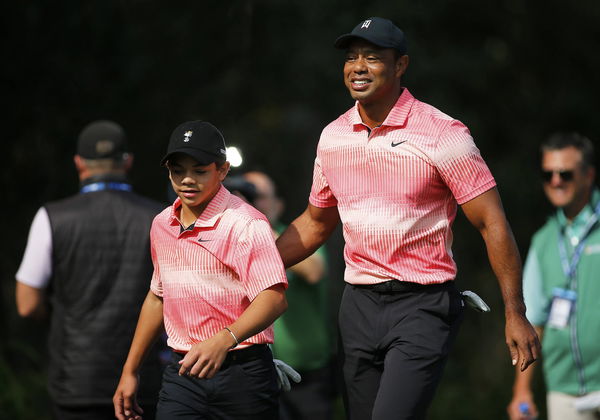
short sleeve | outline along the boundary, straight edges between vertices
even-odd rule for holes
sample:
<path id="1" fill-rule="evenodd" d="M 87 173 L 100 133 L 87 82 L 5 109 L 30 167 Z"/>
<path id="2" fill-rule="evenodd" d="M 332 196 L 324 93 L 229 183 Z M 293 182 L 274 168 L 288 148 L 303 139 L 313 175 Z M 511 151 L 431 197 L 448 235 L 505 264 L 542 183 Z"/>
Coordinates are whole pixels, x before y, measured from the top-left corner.
<path id="1" fill-rule="evenodd" d="M 52 254 L 53 250 L 51 226 L 48 214 L 45 208 L 41 207 L 36 214 L 32 222 L 29 233 L 27 244 L 21 264 L 15 276 L 19 282 L 35 288 L 42 289 L 47 287 L 50 281 L 52 274 Z"/>
<path id="2" fill-rule="evenodd" d="M 542 326 L 547 322 L 549 304 L 548 297 L 544 294 L 541 270 L 538 256 L 533 247 L 531 247 L 526 260 L 523 273 L 523 292 L 526 309 L 526 316 L 533 325 Z"/>
<path id="3" fill-rule="evenodd" d="M 458 121 L 454 120 L 441 133 L 434 160 L 437 168 L 445 183 L 451 191 L 459 205 L 472 199 L 494 187 L 496 183 L 487 165 L 483 159 L 471 136 L 467 127 Z"/>
<path id="4" fill-rule="evenodd" d="M 326 178 L 323 173 L 319 156 L 318 153 L 314 163 L 313 176 L 313 180 L 309 198 L 309 202 L 316 207 L 324 208 L 337 206 L 337 200 L 330 189 Z"/>
<path id="5" fill-rule="evenodd" d="M 162 282 L 160 274 L 160 266 L 158 262 L 157 256 L 154 244 L 155 242 L 155 229 L 153 226 L 150 233 L 150 245 L 151 257 L 153 265 L 153 272 L 151 280 L 150 289 L 156 296 L 162 297 L 163 293 Z"/>
<path id="6" fill-rule="evenodd" d="M 250 221 L 245 227 L 238 240 L 236 256 L 234 262 L 235 269 L 239 277 L 250 300 L 252 300 L 262 291 L 277 284 L 282 283 L 287 287 L 287 281 L 283 264 L 279 253 L 277 250 L 271 228 L 266 220 L 257 220 Z"/>

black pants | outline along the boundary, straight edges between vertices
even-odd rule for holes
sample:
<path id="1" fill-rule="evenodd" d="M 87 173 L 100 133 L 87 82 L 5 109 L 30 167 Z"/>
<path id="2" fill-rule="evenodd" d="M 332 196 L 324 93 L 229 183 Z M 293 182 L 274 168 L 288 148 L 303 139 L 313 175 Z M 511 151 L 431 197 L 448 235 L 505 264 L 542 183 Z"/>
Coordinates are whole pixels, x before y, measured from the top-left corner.
<path id="1" fill-rule="evenodd" d="M 463 305 L 460 293 L 454 288 L 453 281 L 439 285 L 422 286 L 414 284 L 403 284 L 404 290 L 375 290 L 365 287 L 346 285 L 340 307 L 340 332 L 342 343 L 345 390 L 344 397 L 348 419 L 355 420 L 423 419 L 439 382 L 446 359 L 457 332 L 463 313 Z"/>
<path id="2" fill-rule="evenodd" d="M 180 368 L 179 361 L 184 356 L 174 352 L 171 362 L 165 370 L 157 408 L 157 420 L 183 419 L 188 420 L 220 419 L 261 420 L 278 419 L 278 400 L 279 392 L 276 373 L 271 352 L 266 345 L 261 345 L 258 357 L 247 360 L 235 360 L 229 355 L 222 367 L 216 375 L 210 379 L 201 379 L 179 376 L 178 372 Z M 239 355 L 255 347 L 254 351 L 260 347 L 253 346 L 248 349 L 238 350 L 229 353 Z"/>

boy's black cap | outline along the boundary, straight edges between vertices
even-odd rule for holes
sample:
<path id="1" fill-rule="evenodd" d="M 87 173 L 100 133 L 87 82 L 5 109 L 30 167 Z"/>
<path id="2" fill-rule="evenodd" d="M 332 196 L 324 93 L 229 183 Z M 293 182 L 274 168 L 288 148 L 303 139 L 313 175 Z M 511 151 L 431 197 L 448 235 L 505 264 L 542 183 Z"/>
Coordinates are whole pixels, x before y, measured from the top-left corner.
<path id="1" fill-rule="evenodd" d="M 86 159 L 112 159 L 122 157 L 126 150 L 127 145 L 125 132 L 121 126 L 114 122 L 106 120 L 97 120 L 85 126 L 79 134 L 77 148 L 77 154 Z"/>
<path id="2" fill-rule="evenodd" d="M 393 22 L 387 19 L 379 17 L 371 17 L 357 24 L 352 31 L 353 32 L 339 36 L 334 43 L 335 48 L 343 49 L 347 47 L 351 40 L 358 38 L 363 39 L 377 46 L 385 48 L 394 48 L 404 56 L 407 52 L 407 43 L 403 31 L 396 26 Z"/>
<path id="3" fill-rule="evenodd" d="M 205 121 L 189 121 L 181 124 L 172 132 L 166 154 L 161 161 L 161 165 L 165 164 L 171 155 L 178 153 L 184 153 L 196 159 L 200 164 L 205 165 L 215 162 L 222 162 L 226 160 L 226 148 L 223 136 L 219 130 L 211 124 Z"/>

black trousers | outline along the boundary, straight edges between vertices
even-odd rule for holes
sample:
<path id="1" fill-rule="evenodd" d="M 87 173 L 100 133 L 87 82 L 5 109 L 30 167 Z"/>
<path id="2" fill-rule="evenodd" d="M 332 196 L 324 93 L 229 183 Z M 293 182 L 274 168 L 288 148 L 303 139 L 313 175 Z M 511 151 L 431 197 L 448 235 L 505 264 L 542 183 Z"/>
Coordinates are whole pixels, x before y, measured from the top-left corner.
<path id="1" fill-rule="evenodd" d="M 341 303 L 339 317 L 345 387 L 344 398 L 348 419 L 356 420 L 424 419 L 442 374 L 443 368 L 463 315 L 463 305 L 461 295 L 455 288 L 452 281 L 440 285 L 394 284 L 402 287 L 378 287 L 376 291 L 367 287 L 346 285 Z"/>
<path id="2" fill-rule="evenodd" d="M 210 379 L 201 379 L 179 376 L 180 361 L 183 355 L 174 352 L 171 362 L 165 370 L 157 408 L 157 420 L 183 419 L 188 420 L 227 420 L 231 419 L 248 420 L 265 420 L 278 419 L 278 405 L 279 389 L 271 351 L 266 345 L 262 345 L 258 356 L 248 360 L 244 358 L 234 359 L 237 355 L 241 355 L 256 346 L 241 350 L 232 351 L 217 374 Z"/>

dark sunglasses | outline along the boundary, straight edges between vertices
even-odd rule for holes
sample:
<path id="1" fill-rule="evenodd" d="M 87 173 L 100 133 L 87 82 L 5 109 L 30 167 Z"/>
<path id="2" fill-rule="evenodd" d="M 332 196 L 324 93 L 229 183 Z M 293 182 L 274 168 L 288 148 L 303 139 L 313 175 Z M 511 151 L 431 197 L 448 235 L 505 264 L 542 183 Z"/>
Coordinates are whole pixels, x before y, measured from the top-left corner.
<path id="1" fill-rule="evenodd" d="M 561 171 L 555 170 L 557 171 L 541 171 L 541 174 L 543 182 L 547 183 L 551 181 L 553 176 L 555 173 L 559 175 L 560 179 L 565 182 L 569 182 L 573 180 L 574 176 L 574 171 L 572 170 L 565 170 Z"/>

